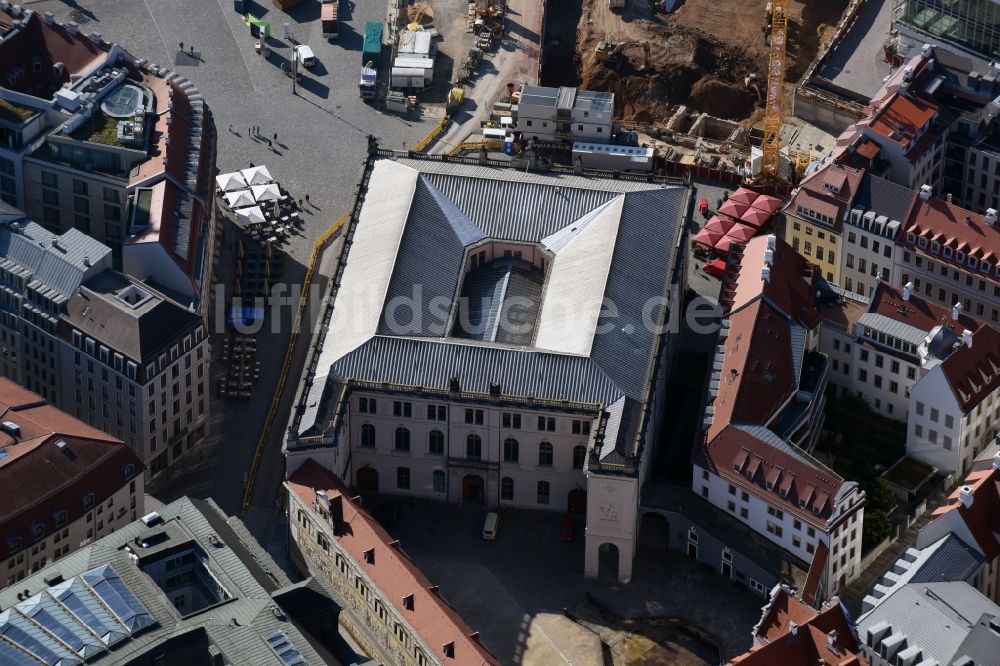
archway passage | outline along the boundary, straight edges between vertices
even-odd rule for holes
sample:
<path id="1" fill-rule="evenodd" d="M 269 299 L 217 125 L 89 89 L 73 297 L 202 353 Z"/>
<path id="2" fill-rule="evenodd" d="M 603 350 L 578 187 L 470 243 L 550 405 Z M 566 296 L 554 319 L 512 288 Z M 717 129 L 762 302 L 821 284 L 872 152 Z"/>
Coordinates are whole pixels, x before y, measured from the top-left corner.
<path id="1" fill-rule="evenodd" d="M 575 488 L 570 490 L 567 497 L 567 508 L 568 512 L 573 513 L 584 514 L 586 511 L 587 499 L 587 491 L 581 488 Z"/>
<path id="2" fill-rule="evenodd" d="M 599 546 L 598 557 L 598 579 L 617 582 L 619 577 L 619 550 L 616 544 L 609 543 L 604 543 Z"/>
<path id="3" fill-rule="evenodd" d="M 379 488 L 379 478 L 377 470 L 369 466 L 358 469 L 357 474 L 357 487 L 360 492 L 378 492 Z"/>
<path id="4" fill-rule="evenodd" d="M 651 511 L 643 514 L 640 521 L 639 538 L 639 546 L 645 548 L 656 550 L 665 550 L 669 548 L 669 522 L 664 515 Z"/>
<path id="5" fill-rule="evenodd" d="M 483 503 L 485 499 L 485 483 L 483 478 L 479 475 L 469 474 L 464 477 L 462 481 L 462 497 L 463 501 Z"/>

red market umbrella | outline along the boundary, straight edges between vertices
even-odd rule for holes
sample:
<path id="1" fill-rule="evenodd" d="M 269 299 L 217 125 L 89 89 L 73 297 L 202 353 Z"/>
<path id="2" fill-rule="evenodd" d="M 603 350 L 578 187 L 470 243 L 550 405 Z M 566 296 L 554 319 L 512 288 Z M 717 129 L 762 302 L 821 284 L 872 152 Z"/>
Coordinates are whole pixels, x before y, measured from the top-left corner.
<path id="1" fill-rule="evenodd" d="M 737 242 L 746 242 L 755 236 L 757 229 L 751 226 L 743 224 L 736 224 L 725 236 Z"/>
<path id="2" fill-rule="evenodd" d="M 772 213 L 776 212 L 780 208 L 782 203 L 780 199 L 769 195 L 761 195 L 752 202 L 752 207 Z"/>
<path id="3" fill-rule="evenodd" d="M 717 230 L 713 230 L 706 227 L 700 230 L 692 239 L 693 241 L 710 249 L 714 248 L 716 244 L 725 234 Z"/>
<path id="4" fill-rule="evenodd" d="M 740 219 L 740 222 L 755 227 L 760 227 L 764 225 L 771 216 L 770 212 L 756 208 L 750 206 Z"/>
<path id="5" fill-rule="evenodd" d="M 751 205 L 760 196 L 758 193 L 741 186 L 740 188 L 729 197 L 729 200 L 748 205 Z"/>
<path id="6" fill-rule="evenodd" d="M 721 253 L 726 253 L 729 249 L 734 240 L 731 236 L 724 236 L 714 247 L 715 250 Z"/>
<path id="7" fill-rule="evenodd" d="M 739 219 L 746 211 L 750 207 L 749 204 L 737 202 L 730 198 L 720 207 L 718 212 L 725 215 L 729 215 L 735 219 Z"/>
<path id="8" fill-rule="evenodd" d="M 714 232 L 716 232 L 721 236 L 726 234 L 736 223 L 734 220 L 728 218 L 717 216 L 713 216 L 705 225 L 704 229 Z"/>

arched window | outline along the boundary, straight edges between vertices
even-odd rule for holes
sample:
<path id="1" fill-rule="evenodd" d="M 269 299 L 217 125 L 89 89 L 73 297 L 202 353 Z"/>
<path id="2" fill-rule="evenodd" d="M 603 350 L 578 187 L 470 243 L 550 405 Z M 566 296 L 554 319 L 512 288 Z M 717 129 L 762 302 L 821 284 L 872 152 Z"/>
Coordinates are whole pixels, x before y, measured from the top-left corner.
<path id="1" fill-rule="evenodd" d="M 575 446 L 573 450 L 573 469 L 582 470 L 584 466 L 586 451 L 585 446 Z"/>
<path id="2" fill-rule="evenodd" d="M 553 465 L 553 448 L 551 444 L 543 441 L 539 446 L 538 461 L 539 466 L 550 467 Z"/>
<path id="3" fill-rule="evenodd" d="M 500 499 L 504 501 L 513 501 L 514 497 L 514 485 L 512 477 L 503 477 L 501 481 L 501 490 Z"/>
<path id="4" fill-rule="evenodd" d="M 433 429 L 428 435 L 428 453 L 431 455 L 444 455 L 444 436 L 441 430 Z"/>
<path id="5" fill-rule="evenodd" d="M 549 504 L 550 490 L 549 482 L 545 481 L 539 481 L 537 484 L 537 504 Z"/>
<path id="6" fill-rule="evenodd" d="M 407 467 L 397 467 L 397 489 L 410 489 L 410 469 Z"/>
<path id="7" fill-rule="evenodd" d="M 371 424 L 363 424 L 361 428 L 361 439 L 360 446 L 364 448 L 375 448 L 375 427 Z"/>
<path id="8" fill-rule="evenodd" d="M 410 448 L 410 434 L 407 428 L 400 427 L 395 430 L 395 436 L 394 449 L 397 451 L 409 452 Z"/>
<path id="9" fill-rule="evenodd" d="M 473 459 L 481 459 L 482 455 L 482 439 L 475 433 L 468 435 L 467 440 L 466 457 Z"/>
<path id="10" fill-rule="evenodd" d="M 433 492 L 442 494 L 445 493 L 446 487 L 446 476 L 444 471 L 440 470 L 434 470 L 432 476 L 432 484 Z"/>
<path id="11" fill-rule="evenodd" d="M 503 451 L 503 461 L 506 463 L 517 463 L 519 458 L 519 444 L 517 440 L 511 437 L 504 440 Z"/>

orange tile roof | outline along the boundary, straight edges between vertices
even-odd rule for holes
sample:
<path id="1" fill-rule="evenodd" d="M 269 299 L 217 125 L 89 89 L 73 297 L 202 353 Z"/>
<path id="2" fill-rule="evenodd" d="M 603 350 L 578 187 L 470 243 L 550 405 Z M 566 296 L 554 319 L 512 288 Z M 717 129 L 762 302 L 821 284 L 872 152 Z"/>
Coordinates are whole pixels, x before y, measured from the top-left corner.
<path id="1" fill-rule="evenodd" d="M 929 101 L 901 93 L 896 93 L 881 109 L 872 120 L 869 126 L 872 130 L 881 136 L 905 147 L 910 145 L 916 137 L 918 133 L 934 119 L 938 112 L 938 107 Z"/>
<path id="2" fill-rule="evenodd" d="M 755 644 L 749 651 L 731 660 L 728 664 L 745 666 L 868 666 L 868 661 L 860 652 L 861 648 L 856 638 L 853 623 L 839 602 L 830 602 L 818 612 L 793 596 L 783 586 L 773 595 L 760 623 L 755 630 Z M 793 634 L 792 622 L 795 626 Z"/>
<path id="3" fill-rule="evenodd" d="M 0 484 L 3 500 L 0 504 L 0 555 L 7 556 L 17 551 L 8 541 L 8 537 L 20 537 L 22 547 L 30 546 L 33 540 L 31 526 L 40 523 L 48 535 L 57 529 L 54 513 L 66 510 L 66 525 L 84 515 L 83 494 L 93 492 L 95 505 L 117 491 L 146 469 L 138 457 L 120 441 L 78 420 L 53 406 L 37 395 L 4 378 L 0 378 L 0 421 L 10 421 L 19 425 L 20 433 L 16 438 L 4 432 L 0 438 L 0 451 L 6 454 L 0 461 Z M 69 454 L 57 447 L 58 440 L 65 441 Z M 125 474 L 128 465 L 132 475 Z"/>
<path id="4" fill-rule="evenodd" d="M 965 209 L 941 199 L 933 198 L 927 201 L 917 199 L 903 228 L 900 242 L 910 249 L 930 257 L 937 261 L 959 267 L 980 277 L 997 280 L 996 264 L 1000 262 L 1000 227 L 987 225 L 984 216 Z M 995 265 L 989 274 L 973 270 L 964 262 L 958 262 L 953 255 L 949 260 L 940 252 L 934 254 L 929 246 L 931 240 L 981 259 L 986 258 Z M 929 247 L 921 248 L 909 239 L 908 234 L 926 237 Z"/>
<path id="5" fill-rule="evenodd" d="M 924 331 L 930 331 L 940 324 L 960 335 L 965 328 L 974 331 L 980 327 L 981 323 L 962 312 L 957 321 L 952 318 L 952 311 L 925 300 L 914 292 L 907 301 L 903 299 L 902 291 L 891 286 L 885 282 L 880 282 L 872 297 L 868 312 L 882 315 Z"/>
<path id="6" fill-rule="evenodd" d="M 324 491 L 330 499 L 341 497 L 343 512 L 343 522 L 350 528 L 337 530 L 337 541 L 351 556 L 357 565 L 362 568 L 383 594 L 442 662 L 471 666 L 500 663 L 479 641 L 478 636 L 440 596 L 437 589 L 399 548 L 397 542 L 366 512 L 349 497 L 345 487 L 337 477 L 310 458 L 287 479 L 288 486 L 306 506 L 312 506 L 318 490 Z M 443 650 L 444 645 L 454 643 L 454 657 L 446 657 Z M 403 599 L 413 595 L 413 610 L 404 608 Z M 374 551 L 374 561 L 368 562 L 363 554 L 370 550 Z"/>
<path id="7" fill-rule="evenodd" d="M 786 209 L 787 214 L 796 215 L 796 208 L 800 205 L 805 208 L 822 214 L 832 219 L 830 226 L 838 230 L 842 228 L 844 217 L 860 186 L 864 174 L 862 170 L 832 162 L 807 177 L 800 184 L 798 190 Z M 812 222 L 817 222 L 810 217 L 801 217 Z"/>
<path id="8" fill-rule="evenodd" d="M 955 490 L 949 497 L 948 503 L 934 511 L 932 521 L 941 519 L 943 516 L 957 512 L 989 562 L 1000 556 L 1000 469 L 989 468 L 972 472 L 965 478 L 965 484 L 971 488 L 973 495 L 972 505 L 967 507 L 959 500 L 961 488 Z"/>

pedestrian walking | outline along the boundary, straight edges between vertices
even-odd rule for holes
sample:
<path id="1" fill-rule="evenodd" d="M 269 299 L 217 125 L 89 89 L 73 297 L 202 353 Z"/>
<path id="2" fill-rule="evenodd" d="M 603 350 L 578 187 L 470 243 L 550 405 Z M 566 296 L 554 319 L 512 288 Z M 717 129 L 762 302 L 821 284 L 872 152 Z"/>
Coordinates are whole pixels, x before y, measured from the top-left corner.
<path id="1" fill-rule="evenodd" d="M 252 138 L 252 132 L 253 128 L 254 127 L 250 126 L 248 128 L 248 136 L 251 136 Z"/>
<path id="2" fill-rule="evenodd" d="M 185 43 L 181 42 L 179 44 L 179 50 L 183 52 L 184 50 L 184 44 Z"/>
<path id="3" fill-rule="evenodd" d="M 274 143 L 275 142 L 277 142 L 277 132 L 275 132 L 273 136 Z"/>
<path id="4" fill-rule="evenodd" d="M 303 206 L 303 202 L 301 198 L 299 199 L 298 200 L 298 207 L 301 209 Z"/>
<path id="5" fill-rule="evenodd" d="M 267 139 L 269 147 L 269 148 L 273 148 L 271 139 Z"/>
<path id="6" fill-rule="evenodd" d="M 309 204 L 310 200 L 309 193 L 305 194 L 305 201 L 307 205 Z"/>

